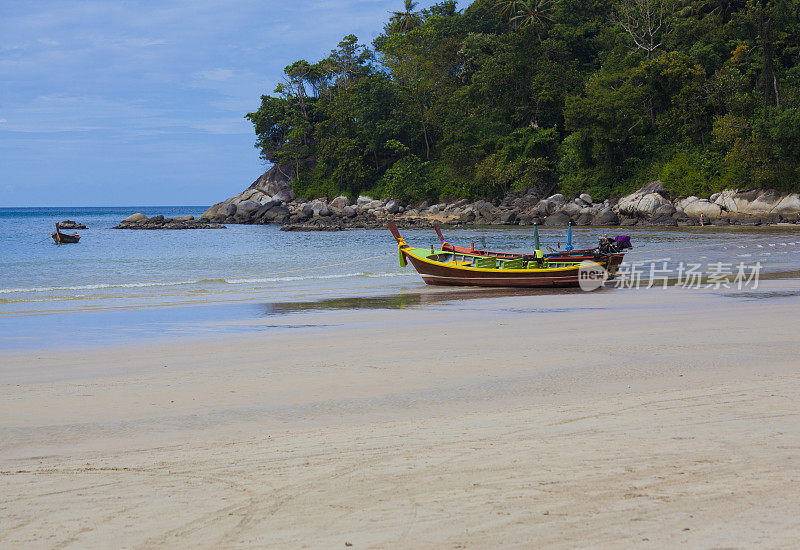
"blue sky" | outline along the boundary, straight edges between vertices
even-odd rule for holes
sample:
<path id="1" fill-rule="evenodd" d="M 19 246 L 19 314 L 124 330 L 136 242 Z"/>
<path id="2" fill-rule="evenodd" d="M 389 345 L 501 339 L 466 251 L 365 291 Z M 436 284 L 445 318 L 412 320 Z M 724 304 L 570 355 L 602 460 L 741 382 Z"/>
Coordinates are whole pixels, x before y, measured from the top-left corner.
<path id="1" fill-rule="evenodd" d="M 98 1 L 92 2 L 3 0 L 0 4 L 0 206 L 204 205 L 214 203 L 244 189 L 266 169 L 255 148 L 252 127 L 242 116 L 258 107 L 262 93 L 272 93 L 286 64 L 302 58 L 314 61 L 326 56 L 345 34 L 355 33 L 363 43 L 370 43 L 402 0 L 326 0 L 285 2 L 270 0 L 123 2 Z"/>

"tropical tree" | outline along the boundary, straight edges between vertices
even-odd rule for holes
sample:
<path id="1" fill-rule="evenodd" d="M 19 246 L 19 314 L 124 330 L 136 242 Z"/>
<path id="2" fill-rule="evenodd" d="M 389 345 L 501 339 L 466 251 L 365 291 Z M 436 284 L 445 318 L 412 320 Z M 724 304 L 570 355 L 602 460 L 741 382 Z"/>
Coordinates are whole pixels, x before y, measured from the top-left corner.
<path id="1" fill-rule="evenodd" d="M 514 24 L 521 28 L 530 26 L 536 29 L 538 37 L 541 43 L 540 29 L 552 22 L 551 15 L 552 17 L 553 6 L 551 0 L 518 0 L 517 3 L 516 15 L 510 19 Z"/>
<path id="2" fill-rule="evenodd" d="M 404 0 L 403 8 L 389 14 L 383 31 L 368 48 L 349 34 L 323 60 L 290 63 L 273 95 L 263 95 L 258 110 L 250 114 L 262 158 L 294 174 L 294 192 L 307 197 L 368 192 L 373 196 L 393 196 L 410 201 L 496 197 L 510 191 L 534 187 L 544 194 L 557 184 L 565 195 L 588 191 L 598 199 L 627 192 L 658 177 L 676 194 L 703 194 L 726 186 L 742 188 L 757 186 L 800 192 L 800 0 L 471 0 L 459 11 L 454 0 L 437 0 L 427 9 L 419 9 L 416 0 Z"/>
<path id="3" fill-rule="evenodd" d="M 420 25 L 422 21 L 420 14 L 414 10 L 418 7 L 418 2 L 411 0 L 405 0 L 404 5 L 404 11 L 393 11 L 390 21 L 391 28 L 395 31 L 405 33 Z"/>
<path id="4" fill-rule="evenodd" d="M 494 8 L 498 11 L 503 18 L 510 21 L 517 13 L 517 11 L 519 0 L 495 0 Z"/>

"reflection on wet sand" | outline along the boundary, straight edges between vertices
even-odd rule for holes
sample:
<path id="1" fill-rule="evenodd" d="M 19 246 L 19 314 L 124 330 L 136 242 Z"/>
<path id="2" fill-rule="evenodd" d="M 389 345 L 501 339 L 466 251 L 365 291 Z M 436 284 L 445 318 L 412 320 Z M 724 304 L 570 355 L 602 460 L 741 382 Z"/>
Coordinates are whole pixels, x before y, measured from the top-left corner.
<path id="1" fill-rule="evenodd" d="M 278 315 L 309 311 L 340 310 L 403 309 L 434 305 L 448 302 L 490 298 L 533 296 L 541 295 L 545 296 L 575 294 L 581 293 L 581 289 L 560 289 L 468 288 L 455 288 L 444 291 L 438 290 L 428 290 L 423 288 L 418 292 L 413 292 L 381 296 L 353 297 L 345 297 L 325 299 L 316 301 L 300 301 L 265 303 L 260 306 L 265 315 Z"/>
<path id="2" fill-rule="evenodd" d="M 756 290 L 752 291 L 725 293 L 724 296 L 749 300 L 758 300 L 776 298 L 784 298 L 800 296 L 800 290 L 794 290 L 776 291 L 772 290 L 768 291 L 759 291 Z"/>

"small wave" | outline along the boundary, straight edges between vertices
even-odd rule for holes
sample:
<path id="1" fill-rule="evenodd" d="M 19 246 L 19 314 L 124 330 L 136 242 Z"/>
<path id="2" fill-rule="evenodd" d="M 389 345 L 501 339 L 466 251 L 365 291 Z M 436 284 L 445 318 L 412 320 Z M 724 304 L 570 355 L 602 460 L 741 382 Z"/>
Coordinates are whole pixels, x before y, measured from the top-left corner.
<path id="1" fill-rule="evenodd" d="M 119 283 L 100 283 L 83 285 L 65 286 L 33 287 L 12 288 L 0 289 L 0 294 L 5 294 L 31 292 L 47 292 L 71 290 L 90 290 L 116 288 L 142 288 L 151 287 L 174 286 L 199 283 L 199 280 L 186 280 L 184 281 L 162 282 Z"/>
<path id="2" fill-rule="evenodd" d="M 364 276 L 373 278 L 382 277 L 409 276 L 409 273 L 375 273 L 353 272 L 355 273 L 318 275 L 306 275 L 271 277 L 221 278 L 208 278 L 188 280 L 159 282 L 111 283 L 100 283 L 81 285 L 4 288 L 0 289 L 0 294 L 32 293 L 70 291 L 77 291 L 122 288 L 142 288 L 178 286 L 196 284 L 236 284 L 259 283 L 290 282 L 308 280 L 316 280 L 335 279 Z"/>
<path id="3" fill-rule="evenodd" d="M 280 282 L 286 282 L 308 280 L 331 279 L 335 279 L 362 276 L 366 274 L 362 272 L 358 272 L 354 273 L 324 275 L 304 276 L 290 276 L 280 277 L 260 278 L 256 277 L 236 279 L 224 279 L 225 283 L 232 284 L 261 283 Z"/>
<path id="4" fill-rule="evenodd" d="M 390 272 L 386 273 L 369 273 L 365 275 L 368 277 L 373 278 L 396 277 L 407 277 L 416 275 L 416 273 L 402 272 Z"/>

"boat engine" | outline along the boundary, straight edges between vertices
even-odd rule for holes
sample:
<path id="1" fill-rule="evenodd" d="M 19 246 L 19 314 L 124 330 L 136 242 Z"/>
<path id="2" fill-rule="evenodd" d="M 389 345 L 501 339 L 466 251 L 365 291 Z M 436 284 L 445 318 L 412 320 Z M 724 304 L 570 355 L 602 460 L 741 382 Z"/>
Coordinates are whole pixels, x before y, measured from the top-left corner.
<path id="1" fill-rule="evenodd" d="M 629 236 L 621 236 L 609 237 L 604 235 L 599 238 L 599 245 L 598 249 L 600 253 L 605 253 L 605 254 L 621 252 L 632 247 L 631 241 Z"/>

